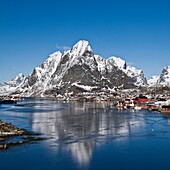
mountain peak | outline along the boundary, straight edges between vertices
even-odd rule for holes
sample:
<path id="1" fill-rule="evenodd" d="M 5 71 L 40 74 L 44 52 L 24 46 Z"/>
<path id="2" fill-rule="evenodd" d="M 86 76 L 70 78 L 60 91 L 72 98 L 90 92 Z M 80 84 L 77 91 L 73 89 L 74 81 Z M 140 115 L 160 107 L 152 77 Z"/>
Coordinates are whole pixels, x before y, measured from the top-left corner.
<path id="1" fill-rule="evenodd" d="M 58 57 L 58 55 L 62 55 L 63 54 L 59 51 L 57 51 L 49 55 L 49 58 Z"/>
<path id="2" fill-rule="evenodd" d="M 11 80 L 5 81 L 5 84 L 15 84 L 17 82 L 21 82 L 24 78 L 25 77 L 23 73 L 20 73 Z"/>
<path id="3" fill-rule="evenodd" d="M 90 43 L 86 40 L 79 40 L 75 45 L 81 46 L 79 45 L 84 45 L 88 46 L 89 44 Z"/>
<path id="4" fill-rule="evenodd" d="M 49 56 L 40 66 L 35 68 L 32 73 L 23 80 L 17 82 L 18 85 L 14 88 L 9 91 L 15 94 L 26 96 L 54 96 L 60 94 L 64 94 L 67 92 L 75 94 L 79 92 L 95 90 L 97 91 L 101 90 L 109 90 L 113 91 L 117 88 L 132 88 L 138 85 L 145 85 L 145 78 L 143 72 L 140 70 L 138 70 L 134 67 L 130 66 L 123 60 L 114 56 L 109 58 L 107 60 L 99 56 L 94 54 L 92 48 L 87 40 L 80 40 L 73 46 L 71 50 L 64 51 L 63 53 L 57 51 Z M 6 84 L 8 87 L 12 87 L 10 85 Z M 4 91 L 7 92 L 8 90 Z"/>
<path id="5" fill-rule="evenodd" d="M 0 86 L 0 94 L 3 95 L 8 95 L 10 93 L 15 91 L 24 81 L 26 77 L 25 78 L 24 74 L 20 73 L 11 80 L 5 81 L 3 85 L 2 83 Z"/>
<path id="6" fill-rule="evenodd" d="M 158 84 L 164 85 L 168 85 L 169 87 L 170 83 L 170 65 L 165 67 L 164 67 L 161 74 L 159 79 L 158 80 Z"/>
<path id="7" fill-rule="evenodd" d="M 108 57 L 107 61 L 115 66 L 119 69 L 121 70 L 130 77 L 136 86 L 145 86 L 147 83 L 146 79 L 142 70 L 138 70 L 138 69 L 126 63 L 126 61 L 118 57 L 113 56 L 109 58 Z"/>
<path id="8" fill-rule="evenodd" d="M 91 52 L 92 54 L 93 51 L 88 41 L 86 40 L 79 40 L 73 47 L 71 50 L 71 53 L 77 56 L 79 56 L 77 55 L 81 56 L 86 52 Z"/>

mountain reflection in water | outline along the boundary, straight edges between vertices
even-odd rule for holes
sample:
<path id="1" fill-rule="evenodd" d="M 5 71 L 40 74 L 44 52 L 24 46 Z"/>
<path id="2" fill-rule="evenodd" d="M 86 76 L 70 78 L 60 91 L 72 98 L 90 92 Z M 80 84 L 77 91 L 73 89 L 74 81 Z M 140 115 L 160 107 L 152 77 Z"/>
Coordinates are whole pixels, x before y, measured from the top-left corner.
<path id="1" fill-rule="evenodd" d="M 42 133 L 49 137 L 48 143 L 52 146 L 52 149 L 67 148 L 71 153 L 75 161 L 81 165 L 85 165 L 89 163 L 95 147 L 96 143 L 100 144 L 109 140 L 112 139 L 122 138 L 122 140 L 136 132 L 137 134 L 137 129 L 144 123 L 139 120 L 131 113 L 130 117 L 126 112 L 122 111 L 118 112 L 112 108 L 113 103 L 109 102 L 104 102 L 94 103 L 96 102 L 82 103 L 74 102 L 72 103 L 64 103 L 50 104 L 43 107 L 47 108 L 48 107 L 53 111 L 49 112 L 40 112 L 32 115 L 32 120 L 31 125 L 33 131 Z M 38 107 L 42 109 L 42 105 Z"/>
<path id="2" fill-rule="evenodd" d="M 160 154 L 156 154 L 166 150 L 170 151 L 170 148 L 167 144 L 170 138 L 170 127 L 168 123 L 168 117 L 156 112 L 139 111 L 137 112 L 130 110 L 117 111 L 113 107 L 113 102 L 86 102 L 82 103 L 78 102 L 60 102 L 44 100 L 25 100 L 20 102 L 15 106 L 1 106 L 0 111 L 1 109 L 0 119 L 34 132 L 39 132 L 49 139 L 44 141 L 39 145 L 42 150 L 48 151 L 48 156 L 44 155 L 46 159 L 47 163 L 43 162 L 45 167 L 49 167 L 48 162 L 55 161 L 50 164 L 52 170 L 59 166 L 61 167 L 65 165 L 58 163 L 60 155 L 61 157 L 60 162 L 70 162 L 79 166 L 78 169 L 91 167 L 88 169 L 96 169 L 96 164 L 98 163 L 106 167 L 108 165 L 110 169 L 117 167 L 122 167 L 127 170 L 127 166 L 132 169 L 136 169 L 136 164 L 140 164 L 141 160 L 145 161 L 149 159 L 152 163 L 145 168 L 145 164 L 140 165 L 141 169 L 148 169 L 160 166 L 159 162 L 155 165 L 155 158 L 160 158 Z M 164 159 L 159 159 L 159 161 L 166 162 L 170 160 L 164 154 Z M 122 159 L 129 163 L 125 165 L 121 163 Z M 66 163 L 65 168 L 70 169 L 70 165 Z M 55 153 L 59 157 L 52 158 Z M 161 164 L 167 168 L 168 164 Z M 21 152 L 24 158 L 28 157 Z M 104 148 L 101 153 L 99 148 Z M 98 161 L 100 156 L 101 156 L 102 161 Z M 31 160 L 38 159 L 38 157 L 35 157 Z M 103 168 L 98 165 L 98 169 Z"/>

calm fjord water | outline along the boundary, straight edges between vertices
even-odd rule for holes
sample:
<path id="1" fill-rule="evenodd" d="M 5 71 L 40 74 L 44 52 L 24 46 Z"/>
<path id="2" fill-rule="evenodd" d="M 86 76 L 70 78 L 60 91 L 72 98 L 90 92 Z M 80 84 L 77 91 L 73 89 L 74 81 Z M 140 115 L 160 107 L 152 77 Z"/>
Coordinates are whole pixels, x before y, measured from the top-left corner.
<path id="1" fill-rule="evenodd" d="M 169 159 L 170 157 L 170 122 L 168 116 L 165 116 L 157 112 L 142 111 L 134 112 L 130 110 L 122 111 L 117 111 L 112 108 L 113 104 L 108 102 L 92 103 L 84 103 L 72 102 L 68 103 L 42 100 L 25 100 L 20 102 L 21 106 L 7 105 L 0 105 L 0 117 L 3 121 L 10 122 L 18 127 L 24 128 L 30 131 L 39 132 L 49 139 L 35 144 L 29 144 L 21 146 L 13 147 L 6 151 L 0 151 L 0 169 L 35 170 L 39 169 L 44 170 L 68 170 L 86 169 L 93 170 L 95 169 L 100 170 L 117 170 L 132 169 L 136 170 L 165 169 L 170 169 Z"/>

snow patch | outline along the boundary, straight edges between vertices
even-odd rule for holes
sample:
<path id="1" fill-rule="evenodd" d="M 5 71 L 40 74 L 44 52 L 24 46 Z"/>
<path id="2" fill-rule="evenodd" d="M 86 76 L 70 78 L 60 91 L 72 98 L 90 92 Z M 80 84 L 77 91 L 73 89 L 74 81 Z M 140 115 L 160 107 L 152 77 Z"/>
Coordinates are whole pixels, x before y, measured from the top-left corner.
<path id="1" fill-rule="evenodd" d="M 81 88 L 87 91 L 92 91 L 92 90 L 97 88 L 97 86 L 88 86 L 77 84 L 76 82 L 71 84 L 73 86 L 75 86 Z"/>

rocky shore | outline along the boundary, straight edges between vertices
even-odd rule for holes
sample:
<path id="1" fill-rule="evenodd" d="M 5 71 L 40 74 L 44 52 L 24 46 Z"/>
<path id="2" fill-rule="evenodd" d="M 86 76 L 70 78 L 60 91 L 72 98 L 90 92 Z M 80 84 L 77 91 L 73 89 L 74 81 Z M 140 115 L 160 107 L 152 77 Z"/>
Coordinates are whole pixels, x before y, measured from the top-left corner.
<path id="1" fill-rule="evenodd" d="M 45 138 L 39 137 L 37 137 L 41 134 L 37 134 L 30 132 L 29 132 L 23 129 L 15 127 L 15 126 L 10 123 L 2 122 L 4 121 L 0 120 L 0 150 L 5 149 L 7 149 L 13 146 L 17 146 L 29 143 L 32 143 L 36 141 L 45 140 Z M 14 139 L 15 138 L 16 138 L 14 143 Z"/>

